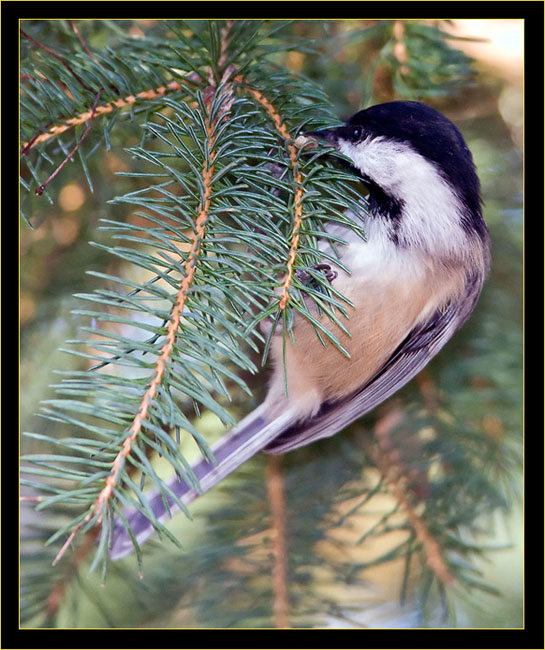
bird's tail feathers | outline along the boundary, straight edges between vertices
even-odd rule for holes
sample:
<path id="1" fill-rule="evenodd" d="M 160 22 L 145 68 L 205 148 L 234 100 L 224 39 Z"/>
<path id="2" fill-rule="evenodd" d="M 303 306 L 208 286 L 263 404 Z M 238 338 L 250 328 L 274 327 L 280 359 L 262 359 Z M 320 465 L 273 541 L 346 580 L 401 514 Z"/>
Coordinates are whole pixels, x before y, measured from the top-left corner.
<path id="1" fill-rule="evenodd" d="M 294 416 L 289 410 L 271 421 L 266 419 L 262 404 L 211 447 L 216 463 L 201 459 L 191 467 L 199 483 L 199 491 L 178 477 L 168 480 L 168 487 L 185 506 L 202 494 L 208 491 L 256 453 L 262 449 L 294 422 Z M 134 551 L 134 543 L 125 523 L 118 516 L 114 523 L 110 553 L 110 558 L 118 559 Z M 139 510 L 135 508 L 124 512 L 124 516 L 133 536 L 140 546 L 155 530 L 154 523 Z M 156 521 L 163 523 L 179 511 L 180 507 L 172 497 L 167 497 L 157 491 L 146 496 Z"/>

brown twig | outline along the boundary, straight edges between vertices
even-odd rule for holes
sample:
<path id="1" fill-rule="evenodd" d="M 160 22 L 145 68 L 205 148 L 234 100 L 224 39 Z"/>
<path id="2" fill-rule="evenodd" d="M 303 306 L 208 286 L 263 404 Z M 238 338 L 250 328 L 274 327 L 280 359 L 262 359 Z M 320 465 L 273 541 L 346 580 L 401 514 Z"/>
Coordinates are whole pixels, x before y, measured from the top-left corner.
<path id="1" fill-rule="evenodd" d="M 410 501 L 403 482 L 403 473 L 399 463 L 392 462 L 390 455 L 381 448 L 381 444 L 391 431 L 401 422 L 403 415 L 400 409 L 393 409 L 377 422 L 374 433 L 379 443 L 370 453 L 375 461 L 377 467 L 389 485 L 393 495 L 406 513 L 409 523 L 419 541 L 422 545 L 425 553 L 428 565 L 438 579 L 444 583 L 452 583 L 455 579 L 448 570 L 439 544 L 429 531 L 421 517 L 417 513 Z"/>
<path id="2" fill-rule="evenodd" d="M 158 387 L 164 375 L 165 369 L 175 344 L 176 334 L 179 328 L 182 314 L 195 273 L 201 246 L 205 233 L 205 226 L 209 215 L 212 186 L 211 182 L 214 172 L 214 161 L 216 154 L 214 147 L 215 137 L 212 133 L 216 124 L 207 124 L 210 150 L 209 160 L 205 162 L 202 170 L 204 190 L 202 202 L 195 225 L 195 231 L 191 248 L 184 268 L 185 274 L 180 286 L 170 321 L 167 327 L 166 341 L 156 362 L 154 375 L 141 401 L 139 410 L 129 430 L 129 435 L 124 441 L 122 449 L 117 456 L 112 466 L 112 470 L 101 493 L 97 499 L 94 512 L 98 514 L 109 500 L 117 483 L 124 461 L 131 452 L 132 446 L 141 430 L 151 404 L 156 395 Z"/>
<path id="3" fill-rule="evenodd" d="M 103 105 L 98 105 L 95 110 L 98 115 L 111 113 L 116 109 L 121 109 L 132 105 L 139 99 L 150 100 L 162 96 L 169 90 L 181 90 L 183 84 L 193 84 L 194 82 L 192 75 L 188 75 L 182 82 L 174 81 L 170 82 L 165 86 L 161 86 L 155 89 L 150 89 L 142 91 L 135 95 L 130 95 L 124 98 L 120 98 L 110 103 Z M 31 142 L 22 145 L 29 150 L 29 149 L 49 140 L 54 137 L 63 133 L 73 127 L 81 124 L 87 121 L 90 116 L 90 110 L 70 118 L 69 118 L 62 124 L 52 126 L 47 132 L 41 133 L 38 137 L 34 137 Z"/>
<path id="4" fill-rule="evenodd" d="M 83 542 L 70 559 L 70 562 L 64 576 L 55 583 L 47 598 L 45 612 L 49 621 L 56 616 L 65 596 L 68 585 L 70 580 L 77 572 L 81 563 L 83 562 L 87 555 L 94 547 L 98 531 L 96 528 L 88 532 L 85 537 Z M 53 563 L 54 566 L 59 559 L 59 554 Z"/>
<path id="5" fill-rule="evenodd" d="M 273 548 L 274 563 L 272 575 L 273 579 L 273 615 L 275 628 L 285 628 L 290 627 L 288 612 L 288 599 L 286 573 L 287 555 L 286 532 L 286 520 L 283 481 L 281 470 L 281 456 L 275 455 L 269 455 L 267 459 L 266 478 L 269 502 L 272 516 Z"/>
<path id="6" fill-rule="evenodd" d="M 30 150 L 34 145 L 37 140 L 44 132 L 45 131 L 41 130 L 39 132 L 30 139 L 28 143 L 25 143 L 20 155 L 24 156 L 28 155 L 28 154 Z M 50 123 L 47 124 L 45 128 L 49 127 Z"/>
<path id="7" fill-rule="evenodd" d="M 99 89 L 90 114 L 87 126 L 84 132 L 73 150 L 68 154 L 64 160 L 41 186 L 35 191 L 38 196 L 42 195 L 45 188 L 56 176 L 74 155 L 81 145 L 84 140 L 87 136 L 90 130 L 95 113 L 95 110 L 101 93 L 101 89 Z M 26 146 L 23 151 L 27 149 Z"/>
<path id="8" fill-rule="evenodd" d="M 86 44 L 79 31 L 74 20 L 67 20 L 79 41 L 85 51 L 92 59 L 96 61 L 96 58 Z"/>
<path id="9" fill-rule="evenodd" d="M 287 270 L 284 278 L 279 306 L 281 310 L 285 310 L 290 297 L 289 292 L 293 277 L 295 264 L 300 237 L 300 233 L 303 217 L 303 178 L 298 166 L 298 150 L 289 131 L 273 104 L 258 90 L 249 86 L 242 76 L 238 75 L 234 80 L 242 84 L 246 91 L 251 95 L 264 107 L 271 118 L 277 131 L 285 139 L 293 172 L 293 177 L 296 187 L 294 198 L 294 216 L 291 237 L 290 251 L 287 264 Z"/>
<path id="10" fill-rule="evenodd" d="M 71 67 L 66 60 L 49 47 L 36 40 L 21 29 L 20 28 L 20 32 L 25 38 L 44 50 L 59 61 L 63 65 L 64 65 L 77 81 L 81 84 L 84 89 L 92 92 L 94 90 L 82 81 L 83 80 L 73 71 Z"/>
<path id="11" fill-rule="evenodd" d="M 224 68 L 227 58 L 227 51 L 229 43 L 229 35 L 234 22 L 233 20 L 227 20 L 225 25 L 221 31 L 221 49 L 220 56 L 218 60 L 218 67 L 220 71 Z"/>

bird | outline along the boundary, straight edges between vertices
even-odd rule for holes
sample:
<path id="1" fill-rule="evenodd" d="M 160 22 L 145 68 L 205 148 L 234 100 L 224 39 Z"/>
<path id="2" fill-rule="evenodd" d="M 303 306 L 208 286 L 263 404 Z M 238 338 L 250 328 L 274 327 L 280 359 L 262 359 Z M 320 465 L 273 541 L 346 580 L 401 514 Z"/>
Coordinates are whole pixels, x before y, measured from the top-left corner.
<path id="1" fill-rule="evenodd" d="M 319 266 L 334 289 L 349 300 L 347 331 L 338 331 L 338 339 L 348 354 L 343 356 L 335 346 L 323 346 L 308 320 L 296 314 L 293 326 L 293 341 L 284 342 L 281 334 L 272 334 L 270 351 L 273 367 L 267 393 L 261 404 L 210 448 L 215 460 L 200 459 L 192 467 L 199 489 L 174 476 L 167 486 L 186 505 L 209 490 L 260 450 L 279 455 L 339 432 L 387 399 L 420 372 L 470 316 L 481 292 L 490 265 L 490 238 L 482 213 L 481 187 L 472 155 L 458 128 L 438 110 L 417 101 L 391 101 L 363 109 L 335 128 L 309 132 L 306 136 L 323 142 L 341 155 L 362 186 L 362 198 L 367 204 L 364 239 L 347 225 L 336 222 L 326 225 L 326 230 L 344 243 L 336 249 L 342 267 L 334 268 L 334 257 L 327 239 L 318 243 L 325 260 Z M 129 554 L 153 533 L 157 526 L 136 507 L 115 518 L 109 552 L 113 560 Z M 156 520 L 162 523 L 180 509 L 174 499 L 157 493 L 148 496 L 148 504 Z"/>

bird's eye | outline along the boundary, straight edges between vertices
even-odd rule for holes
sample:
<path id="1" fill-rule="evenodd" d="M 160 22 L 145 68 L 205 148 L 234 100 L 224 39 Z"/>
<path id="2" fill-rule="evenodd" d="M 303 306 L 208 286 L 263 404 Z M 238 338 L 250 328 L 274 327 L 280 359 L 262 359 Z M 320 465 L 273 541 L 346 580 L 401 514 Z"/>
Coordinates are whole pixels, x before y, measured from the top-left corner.
<path id="1" fill-rule="evenodd" d="M 353 128 L 352 135 L 353 140 L 359 140 L 362 134 L 362 128 L 358 126 Z"/>

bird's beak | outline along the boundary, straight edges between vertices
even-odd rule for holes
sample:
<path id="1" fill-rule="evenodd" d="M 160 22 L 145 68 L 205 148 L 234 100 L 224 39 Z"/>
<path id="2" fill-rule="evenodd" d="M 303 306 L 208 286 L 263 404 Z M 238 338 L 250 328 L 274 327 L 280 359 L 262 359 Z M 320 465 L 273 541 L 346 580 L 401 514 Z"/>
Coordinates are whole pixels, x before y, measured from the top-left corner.
<path id="1" fill-rule="evenodd" d="M 322 129 L 323 130 L 305 132 L 305 136 L 309 137 L 318 138 L 324 140 L 329 144 L 334 146 L 336 142 L 336 136 L 334 130 Z"/>

